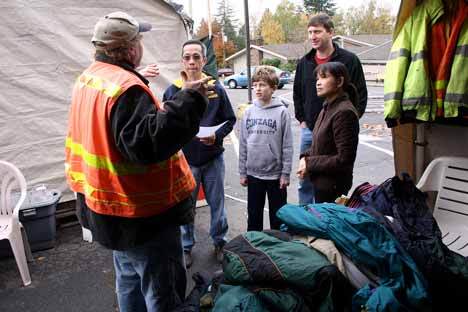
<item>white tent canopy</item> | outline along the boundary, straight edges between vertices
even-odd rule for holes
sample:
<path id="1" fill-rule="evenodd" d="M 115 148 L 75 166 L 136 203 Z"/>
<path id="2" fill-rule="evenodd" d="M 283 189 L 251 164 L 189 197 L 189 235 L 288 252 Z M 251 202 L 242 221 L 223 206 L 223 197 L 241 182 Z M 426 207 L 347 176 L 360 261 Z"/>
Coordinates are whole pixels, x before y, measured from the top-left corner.
<path id="1" fill-rule="evenodd" d="M 125 11 L 139 20 L 150 22 L 153 27 L 152 31 L 144 35 L 145 52 L 142 64 L 158 63 L 162 74 L 157 78 L 151 79 L 151 87 L 160 98 L 163 89 L 177 76 L 180 69 L 180 47 L 187 38 L 188 32 L 184 19 L 166 1 L 146 0 L 79 0 L 11 0 L 0 2 L 0 57 L 0 159 L 13 163 L 23 172 L 30 186 L 45 183 L 48 187 L 60 189 L 66 196 L 62 200 L 70 199 L 64 175 L 64 144 L 66 133 L 71 92 L 75 79 L 93 61 L 93 48 L 90 42 L 94 26 L 99 18 L 113 11 Z"/>

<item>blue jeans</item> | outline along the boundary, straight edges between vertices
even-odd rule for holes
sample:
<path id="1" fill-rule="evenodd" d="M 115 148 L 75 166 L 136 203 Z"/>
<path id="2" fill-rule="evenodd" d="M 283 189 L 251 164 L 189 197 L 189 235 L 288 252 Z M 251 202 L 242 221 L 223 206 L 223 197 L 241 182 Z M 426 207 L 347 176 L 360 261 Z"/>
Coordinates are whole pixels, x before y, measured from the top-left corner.
<path id="1" fill-rule="evenodd" d="M 200 185 L 203 185 L 206 200 L 210 208 L 211 219 L 210 226 L 210 235 L 215 246 L 223 246 L 226 242 L 226 235 L 228 230 L 228 226 L 224 202 L 224 187 L 225 167 L 223 154 L 204 165 L 199 167 L 191 166 L 191 170 L 196 182 L 196 187 L 192 194 L 193 198 L 196 200 Z M 193 247 L 196 240 L 195 235 L 194 224 L 192 223 L 181 227 L 182 231 L 182 243 L 185 251 L 190 251 Z"/>
<path id="2" fill-rule="evenodd" d="M 299 204 L 314 204 L 314 187 L 312 183 L 308 177 L 305 179 L 299 179 L 298 192 Z M 312 144 L 312 131 L 307 127 L 305 128 L 301 128 L 301 137 L 300 152 L 301 154 L 309 150 Z"/>
<path id="3" fill-rule="evenodd" d="M 184 260 L 179 226 L 168 225 L 157 233 L 155 238 L 141 246 L 136 247 L 123 251 L 113 251 L 114 264 L 116 277 L 116 289 L 120 312 L 155 312 L 170 311 L 183 302 L 185 298 L 186 280 Z"/>

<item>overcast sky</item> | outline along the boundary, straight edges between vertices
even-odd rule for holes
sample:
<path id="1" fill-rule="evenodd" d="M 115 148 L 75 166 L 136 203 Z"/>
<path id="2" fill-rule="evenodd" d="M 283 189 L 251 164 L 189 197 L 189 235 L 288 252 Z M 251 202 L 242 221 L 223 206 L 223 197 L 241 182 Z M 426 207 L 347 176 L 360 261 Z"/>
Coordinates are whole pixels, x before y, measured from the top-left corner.
<path id="1" fill-rule="evenodd" d="M 282 0 L 249 0 L 249 14 L 260 18 L 266 8 L 269 8 L 273 13 L 280 1 Z M 192 0 L 193 15 L 192 17 L 195 21 L 195 29 L 197 28 L 202 18 L 207 18 L 208 14 L 208 0 Z M 244 21 L 244 12 L 243 10 L 244 0 L 228 0 L 236 14 L 237 20 Z M 369 1 L 367 0 L 335 0 L 335 3 L 339 9 L 345 9 L 351 6 L 359 6 Z M 378 6 L 383 6 L 392 10 L 392 13 L 396 15 L 400 2 L 399 0 L 376 0 Z M 218 5 L 218 0 L 211 0 L 212 15 L 215 15 Z M 188 6 L 189 0 L 172 0 L 175 2 L 184 5 L 185 10 L 188 14 Z M 296 4 L 302 4 L 303 0 L 289 0 Z"/>

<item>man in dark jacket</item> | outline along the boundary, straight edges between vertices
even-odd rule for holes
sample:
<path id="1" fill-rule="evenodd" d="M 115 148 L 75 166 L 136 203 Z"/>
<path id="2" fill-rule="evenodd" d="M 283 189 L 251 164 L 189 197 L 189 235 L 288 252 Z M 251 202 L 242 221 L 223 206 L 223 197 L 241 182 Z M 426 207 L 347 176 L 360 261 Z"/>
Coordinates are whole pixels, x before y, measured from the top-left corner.
<path id="1" fill-rule="evenodd" d="M 195 184 L 188 165 L 179 150 L 197 134 L 200 121 L 207 104 L 204 86 L 206 79 L 184 83 L 182 91 L 170 101 L 160 104 L 148 87 L 148 81 L 135 70 L 139 65 L 143 54 L 142 33 L 151 29 L 151 24 L 137 22 L 134 18 L 123 12 L 114 12 L 100 19 L 95 27 L 92 41 L 96 49 L 95 60 L 79 77 L 73 90 L 66 147 L 66 170 L 67 180 L 72 190 L 77 193 L 76 209 L 78 217 L 83 227 L 91 230 L 94 240 L 113 251 L 116 280 L 116 290 L 120 311 L 169 311 L 182 303 L 185 297 L 186 281 L 181 242 L 180 225 L 193 221 L 191 193 Z M 160 180 L 152 183 L 156 175 Z"/>
<path id="2" fill-rule="evenodd" d="M 212 85 L 214 89 L 208 97 L 209 103 L 201 121 L 200 126 L 209 127 L 224 124 L 209 136 L 200 135 L 192 139 L 188 144 L 184 146 L 183 150 L 197 184 L 192 196 L 195 202 L 196 201 L 200 185 L 202 185 L 207 202 L 210 207 L 211 219 L 210 232 L 214 245 L 215 253 L 218 261 L 222 261 L 222 248 L 226 242 L 226 236 L 228 229 L 227 217 L 224 205 L 224 177 L 225 173 L 223 140 L 232 130 L 236 120 L 231 104 L 224 88 L 218 81 L 211 80 L 207 83 Z M 188 80 L 198 80 L 207 76 L 201 71 L 206 62 L 206 47 L 200 40 L 188 40 L 182 46 L 182 63 L 184 70 L 188 75 Z M 191 251 L 195 243 L 194 223 L 182 226 L 182 238 L 185 255 L 186 264 L 188 268 L 192 263 Z M 170 99 L 178 95 L 181 90 L 182 79 L 178 79 L 164 92 L 163 100 Z"/>
<path id="3" fill-rule="evenodd" d="M 362 66 L 357 56 L 333 43 L 334 27 L 332 20 L 327 14 L 320 13 L 311 17 L 308 26 L 309 39 L 311 40 L 312 50 L 308 53 L 298 62 L 296 70 L 293 92 L 293 96 L 295 111 L 295 117 L 300 122 L 301 128 L 301 137 L 300 154 L 305 153 L 310 147 L 312 143 L 312 131 L 314 128 L 317 117 L 322 108 L 323 99 L 318 98 L 316 90 L 316 78 L 313 72 L 318 65 L 331 61 L 340 62 L 346 66 L 350 76 L 351 83 L 354 84 L 358 92 L 359 102 L 356 108 L 361 118 L 365 111 L 367 103 L 367 89 Z M 314 203 L 314 191 L 312 183 L 308 179 L 304 179 L 299 182 L 298 194 L 299 192 L 299 202 L 302 204 Z"/>

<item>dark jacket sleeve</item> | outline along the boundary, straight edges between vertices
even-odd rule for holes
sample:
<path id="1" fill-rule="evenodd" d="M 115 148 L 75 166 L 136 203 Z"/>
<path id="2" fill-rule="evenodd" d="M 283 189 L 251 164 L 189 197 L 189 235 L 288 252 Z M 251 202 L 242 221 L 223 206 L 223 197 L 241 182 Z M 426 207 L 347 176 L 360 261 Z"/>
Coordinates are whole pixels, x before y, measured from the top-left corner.
<path id="1" fill-rule="evenodd" d="M 221 86 L 217 86 L 218 90 L 217 91 L 218 95 L 220 98 L 220 109 L 218 112 L 220 119 L 227 122 L 215 132 L 216 138 L 216 144 L 221 145 L 223 140 L 232 130 L 234 126 L 236 121 L 236 117 L 232 108 L 232 106 L 224 88 Z"/>
<path id="2" fill-rule="evenodd" d="M 357 90 L 359 99 L 356 108 L 359 114 L 359 117 L 362 117 L 366 109 L 368 93 L 364 74 L 361 62 L 357 56 L 353 55 L 353 64 L 351 67 L 352 69 L 350 73 L 350 80 L 355 86 Z"/>
<path id="3" fill-rule="evenodd" d="M 163 95 L 163 97 L 162 101 L 164 102 L 171 99 L 180 89 L 175 87 L 174 85 L 170 85 L 165 91 Z"/>
<path id="4" fill-rule="evenodd" d="M 312 175 L 316 173 L 323 173 L 334 174 L 339 173 L 342 169 L 352 167 L 355 161 L 358 143 L 359 129 L 359 122 L 355 112 L 348 110 L 338 111 L 334 117 L 333 124 L 333 137 L 336 145 L 337 155 L 326 155 L 306 156 L 307 171 Z"/>
<path id="5" fill-rule="evenodd" d="M 304 105 L 304 101 L 302 89 L 303 80 L 304 78 L 302 72 L 302 65 L 303 61 L 302 60 L 296 65 L 296 70 L 293 88 L 293 98 L 295 113 L 295 117 L 300 123 L 304 121 L 305 121 Z"/>
<path id="6" fill-rule="evenodd" d="M 207 104 L 207 99 L 195 90 L 183 90 L 175 95 L 171 100 L 164 102 L 164 110 L 157 110 L 151 97 L 140 86 L 133 86 L 119 97 L 111 112 L 111 124 L 113 136 L 118 149 L 127 160 L 138 163 L 147 164 L 166 160 L 178 151 L 195 136 L 198 131 L 200 121 Z"/>

